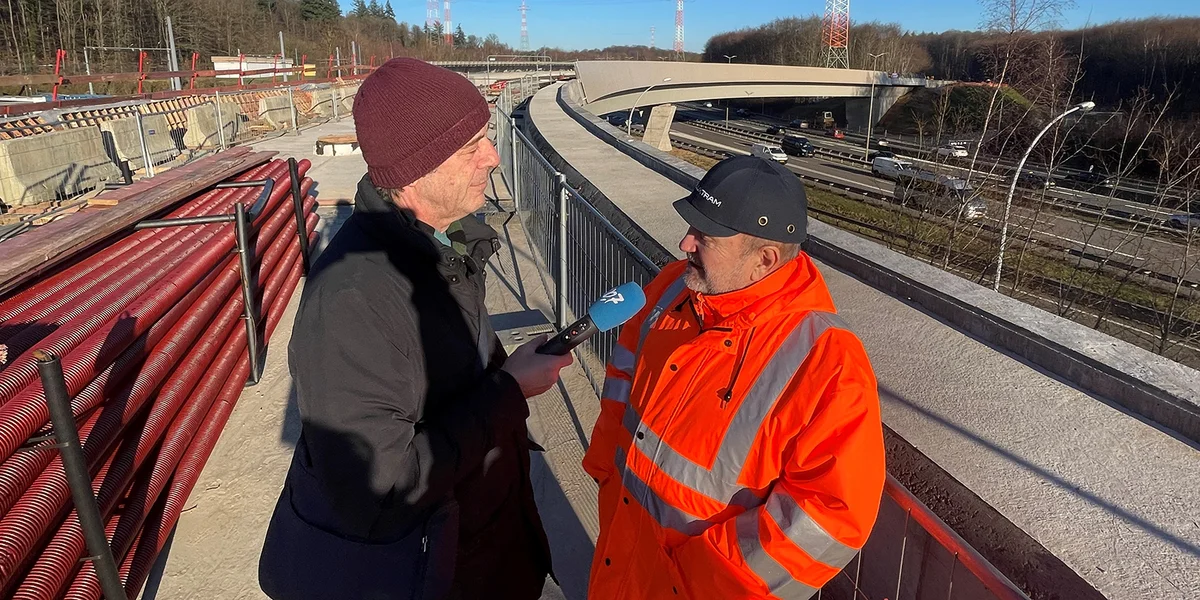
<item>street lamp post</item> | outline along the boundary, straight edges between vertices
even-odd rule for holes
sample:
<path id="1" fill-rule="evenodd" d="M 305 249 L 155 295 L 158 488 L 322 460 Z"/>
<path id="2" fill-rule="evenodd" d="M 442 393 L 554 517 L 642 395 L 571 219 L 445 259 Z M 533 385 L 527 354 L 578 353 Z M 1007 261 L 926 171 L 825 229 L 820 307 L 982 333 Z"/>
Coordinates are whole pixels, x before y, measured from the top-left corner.
<path id="1" fill-rule="evenodd" d="M 870 143 L 874 118 L 873 109 L 875 90 L 876 73 L 878 72 L 876 65 L 876 59 L 886 55 L 887 52 L 876 54 L 868 53 L 872 60 L 872 73 L 870 97 L 868 116 L 868 128 L 866 140 L 865 156 L 869 158 L 870 154 Z"/>
<path id="2" fill-rule="evenodd" d="M 491 83 L 490 78 L 490 64 L 496 60 L 494 56 L 487 57 L 486 68 L 487 72 L 486 79 L 486 84 L 490 86 Z"/>
<path id="3" fill-rule="evenodd" d="M 1076 105 L 1054 118 L 1039 132 L 1025 152 L 1014 171 L 1012 180 L 1007 194 L 1002 222 L 999 252 L 997 260 L 993 290 L 999 292 L 1003 265 L 1003 260 L 1007 242 L 1007 237 L 1011 207 L 1018 179 L 1025 164 L 1033 149 L 1052 126 L 1074 112 L 1089 112 L 1095 108 L 1095 102 L 1088 101 Z"/>
<path id="4" fill-rule="evenodd" d="M 627 126 L 627 135 L 631 135 L 631 127 L 634 110 L 636 109 L 640 102 L 640 101 L 645 94 L 659 83 L 655 83 L 646 88 L 638 97 L 630 110 L 629 117 L 626 124 Z M 660 83 L 670 82 L 673 79 L 670 77 L 666 77 Z"/>
<path id="5" fill-rule="evenodd" d="M 731 63 L 733 58 L 735 58 L 738 56 L 736 55 L 731 55 L 733 56 L 727 55 L 723 55 L 728 61 L 728 63 Z"/>

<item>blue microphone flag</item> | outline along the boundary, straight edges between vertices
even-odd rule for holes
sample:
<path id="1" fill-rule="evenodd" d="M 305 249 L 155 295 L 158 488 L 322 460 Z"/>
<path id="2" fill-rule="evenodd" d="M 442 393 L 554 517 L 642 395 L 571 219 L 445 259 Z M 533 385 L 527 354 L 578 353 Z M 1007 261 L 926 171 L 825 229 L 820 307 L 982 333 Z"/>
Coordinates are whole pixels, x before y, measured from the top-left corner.
<path id="1" fill-rule="evenodd" d="M 590 306 L 589 314 L 594 324 L 599 331 L 607 331 L 619 326 L 631 318 L 644 307 L 646 300 L 641 286 L 634 282 L 628 282 L 609 291 Z"/>

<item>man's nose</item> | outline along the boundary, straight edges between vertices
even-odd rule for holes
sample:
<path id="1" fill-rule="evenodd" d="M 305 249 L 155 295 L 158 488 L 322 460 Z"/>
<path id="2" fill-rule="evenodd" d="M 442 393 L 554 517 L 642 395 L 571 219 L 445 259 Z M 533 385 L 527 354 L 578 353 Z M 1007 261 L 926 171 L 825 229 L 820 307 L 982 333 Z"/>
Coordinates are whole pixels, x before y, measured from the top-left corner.
<path id="1" fill-rule="evenodd" d="M 485 145 L 485 166 L 488 168 L 493 168 L 499 166 L 500 160 L 498 153 L 493 143 L 489 140 L 484 139 L 483 142 Z"/>
<path id="2" fill-rule="evenodd" d="M 689 253 L 694 253 L 697 248 L 697 243 L 696 238 L 690 229 L 681 240 L 679 244 L 679 248 L 682 252 Z"/>

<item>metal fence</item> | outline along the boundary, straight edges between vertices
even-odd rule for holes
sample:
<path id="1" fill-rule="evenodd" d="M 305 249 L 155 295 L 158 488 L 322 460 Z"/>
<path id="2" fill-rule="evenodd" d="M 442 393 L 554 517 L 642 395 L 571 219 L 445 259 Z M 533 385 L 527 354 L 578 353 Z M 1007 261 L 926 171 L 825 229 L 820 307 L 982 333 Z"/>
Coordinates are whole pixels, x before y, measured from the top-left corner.
<path id="1" fill-rule="evenodd" d="M 549 279 L 546 288 L 555 300 L 555 319 L 560 327 L 586 311 L 590 302 L 612 287 L 632 280 L 644 285 L 656 275 L 659 269 L 570 185 L 537 150 L 532 142 L 518 129 L 512 116 L 513 96 L 503 95 L 497 102 L 497 136 L 502 172 L 508 183 L 525 230 Z M 878 518 L 868 542 L 856 557 L 816 595 L 819 600 L 1029 600 L 1027 596 L 889 474 L 886 484 Z M 604 380 L 603 366 L 615 341 L 615 332 L 592 337 L 586 349 L 595 355 L 580 360 L 598 394 Z"/>

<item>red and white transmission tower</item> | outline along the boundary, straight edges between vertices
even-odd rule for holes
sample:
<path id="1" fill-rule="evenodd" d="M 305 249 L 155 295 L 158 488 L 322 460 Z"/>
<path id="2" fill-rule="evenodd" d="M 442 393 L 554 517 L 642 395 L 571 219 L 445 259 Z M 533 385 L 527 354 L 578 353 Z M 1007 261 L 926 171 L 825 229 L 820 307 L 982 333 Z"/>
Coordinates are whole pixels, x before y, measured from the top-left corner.
<path id="1" fill-rule="evenodd" d="M 450 0 L 445 0 L 444 5 L 444 19 L 443 23 L 444 43 L 448 46 L 454 47 L 454 31 L 452 26 L 451 9 L 451 4 Z"/>
<path id="2" fill-rule="evenodd" d="M 438 0 L 427 0 L 426 29 L 428 42 L 432 44 L 436 39 L 436 37 L 440 31 L 438 28 L 439 24 L 439 14 Z"/>
<path id="3" fill-rule="evenodd" d="M 823 25 L 823 42 L 825 47 L 826 61 L 826 67 L 849 69 L 849 58 L 848 49 L 850 18 L 850 0 L 826 0 L 826 7 Z"/>
<path id="4" fill-rule="evenodd" d="M 521 34 L 520 49 L 524 52 L 530 50 L 527 21 L 527 15 L 528 7 L 525 2 L 525 0 L 522 0 L 522 3 L 520 7 L 521 19 Z"/>
<path id="5" fill-rule="evenodd" d="M 656 45 L 655 36 L 656 29 L 654 26 L 650 26 L 650 49 L 656 49 Z"/>
<path id="6" fill-rule="evenodd" d="M 684 51 L 684 0 L 677 0 L 675 31 L 674 51 L 677 60 L 682 60 Z"/>

